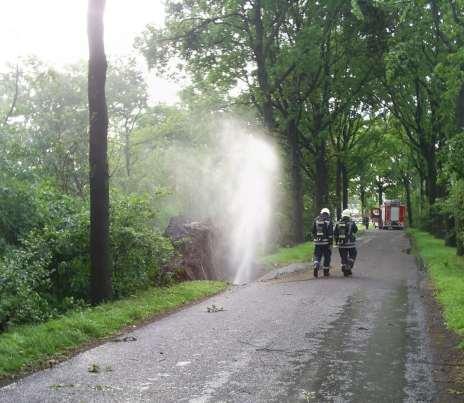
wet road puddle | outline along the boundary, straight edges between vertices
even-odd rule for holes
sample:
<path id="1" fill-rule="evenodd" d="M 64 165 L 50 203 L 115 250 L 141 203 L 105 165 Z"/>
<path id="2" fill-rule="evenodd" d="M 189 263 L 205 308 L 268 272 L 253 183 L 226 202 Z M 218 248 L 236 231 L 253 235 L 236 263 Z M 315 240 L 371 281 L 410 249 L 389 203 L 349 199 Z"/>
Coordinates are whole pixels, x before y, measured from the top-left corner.
<path id="1" fill-rule="evenodd" d="M 376 305 L 369 302 L 369 298 L 361 293 L 350 298 L 339 317 L 325 333 L 317 335 L 307 334 L 307 338 L 314 337 L 321 338 L 320 347 L 312 360 L 303 364 L 297 359 L 294 363 L 296 370 L 293 374 L 293 386 L 289 392 L 288 401 L 346 402 L 344 401 L 403 401 L 406 397 L 404 390 L 406 385 L 405 368 L 407 337 L 407 316 L 408 304 L 406 287 L 402 287 L 390 293 L 387 292 L 381 303 Z"/>

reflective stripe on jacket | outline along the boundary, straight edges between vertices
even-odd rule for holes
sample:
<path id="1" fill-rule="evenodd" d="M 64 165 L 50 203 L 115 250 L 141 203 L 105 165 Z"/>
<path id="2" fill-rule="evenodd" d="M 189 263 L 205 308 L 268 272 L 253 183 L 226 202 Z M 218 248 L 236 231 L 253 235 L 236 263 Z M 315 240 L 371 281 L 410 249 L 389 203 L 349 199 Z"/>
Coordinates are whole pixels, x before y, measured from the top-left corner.
<path id="1" fill-rule="evenodd" d="M 358 230 L 356 223 L 348 218 L 342 218 L 342 220 L 336 223 L 334 231 L 334 237 L 337 244 L 340 248 L 354 248 L 356 240 L 355 234 Z M 340 239 L 340 224 L 344 223 L 348 228 L 348 226 L 352 227 L 348 231 L 347 238 L 343 239 Z"/>
<path id="2" fill-rule="evenodd" d="M 333 245 L 333 224 L 330 216 L 325 213 L 315 218 L 312 231 L 313 239 L 315 245 Z M 324 235 L 322 236 L 318 235 L 317 226 L 317 222 L 323 222 L 325 227 Z"/>

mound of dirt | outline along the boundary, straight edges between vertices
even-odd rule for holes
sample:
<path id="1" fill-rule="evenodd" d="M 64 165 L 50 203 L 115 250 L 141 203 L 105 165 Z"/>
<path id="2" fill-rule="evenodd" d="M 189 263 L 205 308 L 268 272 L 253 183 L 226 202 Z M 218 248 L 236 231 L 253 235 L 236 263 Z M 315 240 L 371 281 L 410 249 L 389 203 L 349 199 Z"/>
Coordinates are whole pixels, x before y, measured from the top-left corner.
<path id="1" fill-rule="evenodd" d="M 170 219 L 168 226 L 165 231 L 165 235 L 170 238 L 178 253 L 179 258 L 175 265 L 180 269 L 185 280 L 227 280 L 227 263 L 224 256 L 227 256 L 225 243 L 223 239 L 221 230 L 211 220 L 195 221 L 183 216 L 178 216 Z"/>

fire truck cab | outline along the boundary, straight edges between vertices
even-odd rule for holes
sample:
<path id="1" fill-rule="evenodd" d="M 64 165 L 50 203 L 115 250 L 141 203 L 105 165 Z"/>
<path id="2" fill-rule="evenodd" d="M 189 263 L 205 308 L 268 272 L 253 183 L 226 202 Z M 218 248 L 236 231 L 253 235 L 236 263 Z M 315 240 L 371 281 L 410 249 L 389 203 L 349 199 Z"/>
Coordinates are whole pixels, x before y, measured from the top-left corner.
<path id="1" fill-rule="evenodd" d="M 398 200 L 385 200 L 380 208 L 381 214 L 379 225 L 379 229 L 403 229 L 405 224 L 406 209 L 405 205 Z"/>

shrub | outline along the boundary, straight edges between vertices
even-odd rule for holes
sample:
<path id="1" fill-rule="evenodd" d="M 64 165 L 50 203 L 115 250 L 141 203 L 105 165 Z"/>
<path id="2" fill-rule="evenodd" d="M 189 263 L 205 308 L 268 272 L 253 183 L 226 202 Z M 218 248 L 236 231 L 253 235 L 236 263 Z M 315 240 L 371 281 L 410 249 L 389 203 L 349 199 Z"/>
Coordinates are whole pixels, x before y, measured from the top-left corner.
<path id="1" fill-rule="evenodd" d="M 0 262 L 0 293 L 2 297 L 0 305 L 0 325 L 5 326 L 18 323 L 35 322 L 64 312 L 74 307 L 85 305 L 88 300 L 88 290 L 90 278 L 89 247 L 89 215 L 87 202 L 62 195 L 49 187 L 42 187 L 38 195 L 36 208 L 42 225 L 38 225 L 22 238 L 19 246 L 11 249 Z M 169 240 L 161 235 L 154 227 L 155 214 L 147 198 L 133 195 L 127 196 L 112 194 L 110 237 L 113 261 L 113 286 L 115 298 L 123 297 L 155 284 L 164 285 L 171 280 L 169 274 L 162 271 L 162 267 L 172 258 L 173 248 Z"/>
<path id="2" fill-rule="evenodd" d="M 464 255 L 464 212 L 463 208 L 464 204 L 464 181 L 462 178 L 461 180 L 457 180 L 451 190 L 449 201 L 450 209 L 454 219 L 455 226 L 455 230 L 457 253 L 459 255 Z"/>
<path id="3" fill-rule="evenodd" d="M 29 184 L 15 178 L 2 178 L 2 184 L 0 187 L 0 205 L 1 209 L 0 220 L 0 256 L 4 253 L 9 246 L 19 244 L 21 238 L 25 235 L 33 228 L 40 224 L 40 216 L 37 210 L 37 205 L 35 195 Z"/>
<path id="4" fill-rule="evenodd" d="M 161 269 L 171 260 L 174 252 L 170 240 L 162 236 L 154 227 L 156 216 L 155 212 L 150 206 L 148 198 L 134 195 L 124 196 L 113 194 L 112 201 L 111 224 L 111 240 L 113 263 L 113 287 L 116 298 L 129 295 L 138 289 L 142 289 L 154 284 L 164 285 L 171 279 Z"/>
<path id="5" fill-rule="evenodd" d="M 17 323 L 36 322 L 44 320 L 51 316 L 52 310 L 46 297 L 50 290 L 51 284 L 49 274 L 46 268 L 50 262 L 51 254 L 44 251 L 40 252 L 29 248 L 14 250 L 7 254 L 0 263 L 0 295 L 2 296 L 0 300 L 0 329 L 2 330 L 11 324 Z"/>

